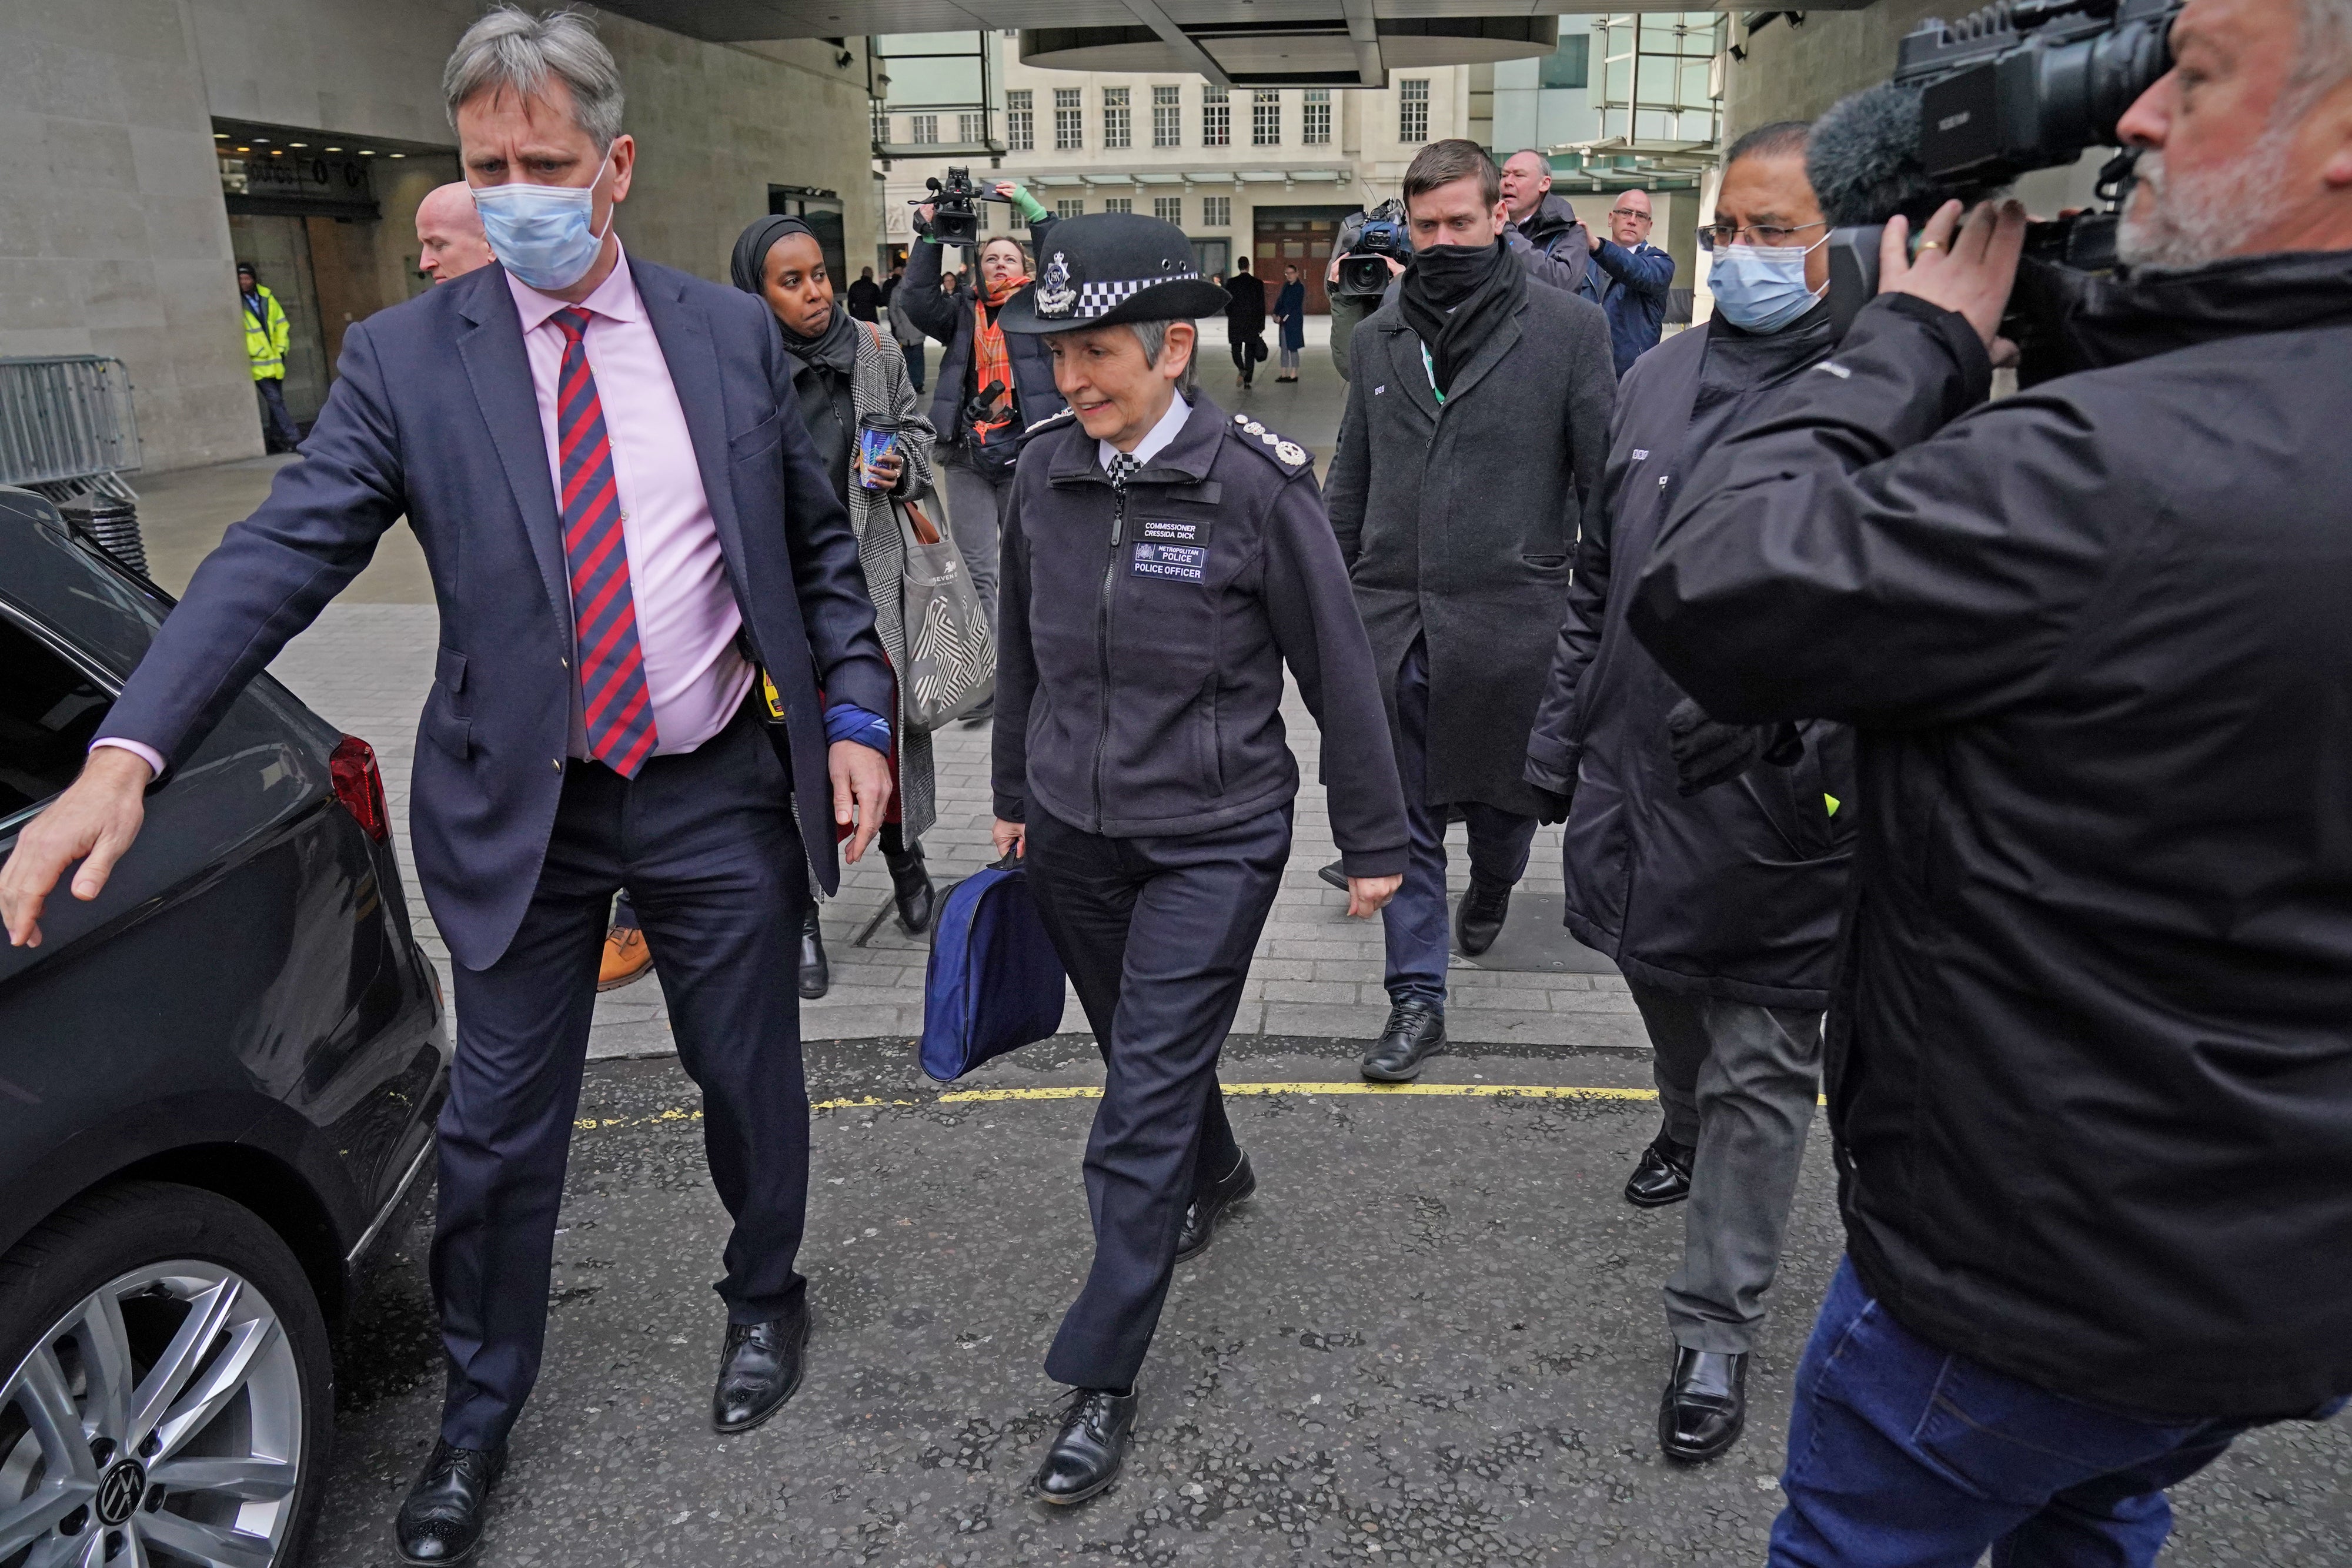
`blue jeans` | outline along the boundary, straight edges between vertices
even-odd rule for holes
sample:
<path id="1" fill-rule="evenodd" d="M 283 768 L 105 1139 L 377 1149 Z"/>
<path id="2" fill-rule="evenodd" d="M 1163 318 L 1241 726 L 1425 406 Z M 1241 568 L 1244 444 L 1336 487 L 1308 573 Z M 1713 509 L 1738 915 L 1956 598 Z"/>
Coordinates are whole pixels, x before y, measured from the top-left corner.
<path id="1" fill-rule="evenodd" d="M 1444 1011 L 1450 946 L 1446 897 L 1446 806 L 1427 804 L 1426 739 L 1429 692 L 1426 643 L 1418 637 L 1404 657 L 1397 676 L 1398 766 L 1405 800 L 1410 855 L 1400 891 L 1383 911 L 1387 989 L 1393 1001 L 1415 1000 Z M 1478 802 L 1462 802 L 1474 881 L 1514 886 L 1525 873 L 1538 821 Z"/>
<path id="2" fill-rule="evenodd" d="M 1840 1262 L 1799 1369 L 1782 1485 L 1787 1501 L 1771 1531 L 1771 1568 L 1971 1568 L 1990 1547 L 1993 1568 L 2139 1568 L 2155 1561 L 2168 1534 L 2172 1515 L 2164 1491 L 2215 1460 L 2252 1421 L 2151 1418 L 2121 1414 L 2056 1395 L 1927 1343 L 1903 1329 L 1865 1291 L 1848 1260 Z"/>

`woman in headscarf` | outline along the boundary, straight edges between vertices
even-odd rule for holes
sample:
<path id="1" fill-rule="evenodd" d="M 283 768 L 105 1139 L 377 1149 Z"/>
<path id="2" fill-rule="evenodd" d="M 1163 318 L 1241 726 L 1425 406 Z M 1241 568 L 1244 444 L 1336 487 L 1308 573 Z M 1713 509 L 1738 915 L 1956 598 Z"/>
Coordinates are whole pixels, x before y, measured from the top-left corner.
<path id="1" fill-rule="evenodd" d="M 795 362 L 794 387 L 801 413 L 852 521 L 881 640 L 895 670 L 907 668 L 906 635 L 899 589 L 905 560 L 904 535 L 889 502 L 927 494 L 933 485 L 933 425 L 920 413 L 904 355 L 879 329 L 853 319 L 837 303 L 820 245 L 807 225 L 795 217 L 770 216 L 750 225 L 736 245 L 730 270 L 736 287 L 761 296 L 780 323 L 783 344 Z M 909 932 L 921 933 L 930 923 L 936 896 L 919 841 L 936 818 L 931 737 L 908 724 L 903 694 L 891 718 L 894 796 L 879 841 L 894 885 L 898 919 Z M 897 421 L 896 448 L 866 471 L 880 488 L 866 488 L 854 469 L 860 423 L 871 415 Z M 829 972 L 813 899 L 802 945 L 800 988 L 803 998 L 821 998 L 829 987 Z"/>

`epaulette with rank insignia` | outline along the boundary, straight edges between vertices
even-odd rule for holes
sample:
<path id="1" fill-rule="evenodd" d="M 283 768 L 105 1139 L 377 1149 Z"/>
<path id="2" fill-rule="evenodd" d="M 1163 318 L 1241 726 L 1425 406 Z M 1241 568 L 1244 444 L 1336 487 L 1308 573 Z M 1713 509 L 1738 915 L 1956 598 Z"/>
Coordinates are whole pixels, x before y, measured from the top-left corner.
<path id="1" fill-rule="evenodd" d="M 1233 416 L 1237 434 L 1244 439 L 1243 444 L 1260 451 L 1289 474 L 1295 474 L 1310 465 L 1310 455 L 1301 446 L 1271 432 L 1260 422 L 1244 413 L 1237 413 Z"/>
<path id="2" fill-rule="evenodd" d="M 1075 410 L 1066 407 L 1061 411 L 1025 427 L 1024 434 L 1024 438 L 1046 430 L 1059 423 L 1075 419 Z"/>

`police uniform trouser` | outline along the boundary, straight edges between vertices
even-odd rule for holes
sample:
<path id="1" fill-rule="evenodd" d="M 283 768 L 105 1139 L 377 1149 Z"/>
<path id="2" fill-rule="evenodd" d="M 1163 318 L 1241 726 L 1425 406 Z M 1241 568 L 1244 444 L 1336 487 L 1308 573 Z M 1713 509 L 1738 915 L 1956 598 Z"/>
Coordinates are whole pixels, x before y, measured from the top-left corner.
<path id="1" fill-rule="evenodd" d="M 1114 838 L 1086 832 L 1035 809 L 1028 821 L 1024 855 L 1030 886 L 1085 1009 L 1108 1070 L 1083 1166 L 1097 1247 L 1086 1285 L 1065 1318 L 1045 1365 L 1053 1379 L 1082 1387 L 1128 1389 L 1145 1358 L 1170 1283 L 1182 1217 L 1194 1194 L 1230 1173 L 1239 1157 L 1214 1071 L 1290 848 L 1289 804 L 1224 829 L 1177 837 Z"/>

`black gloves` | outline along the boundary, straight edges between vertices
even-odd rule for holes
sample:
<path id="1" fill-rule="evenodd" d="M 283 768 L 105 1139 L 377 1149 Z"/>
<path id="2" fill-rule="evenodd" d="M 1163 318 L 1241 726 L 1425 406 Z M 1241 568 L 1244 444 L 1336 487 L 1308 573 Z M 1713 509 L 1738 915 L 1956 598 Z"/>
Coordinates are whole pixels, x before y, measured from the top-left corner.
<path id="1" fill-rule="evenodd" d="M 1553 825 L 1565 822 L 1569 817 L 1572 796 L 1539 786 L 1530 785 L 1539 802 L 1538 820 L 1542 825 Z"/>
<path id="2" fill-rule="evenodd" d="M 1694 699 L 1685 697 L 1669 714 L 1666 724 L 1671 751 L 1676 764 L 1679 793 L 1685 798 L 1738 777 L 1759 761 L 1785 768 L 1801 757 L 1801 737 L 1794 725 L 1738 726 L 1719 723 L 1710 718 Z"/>

